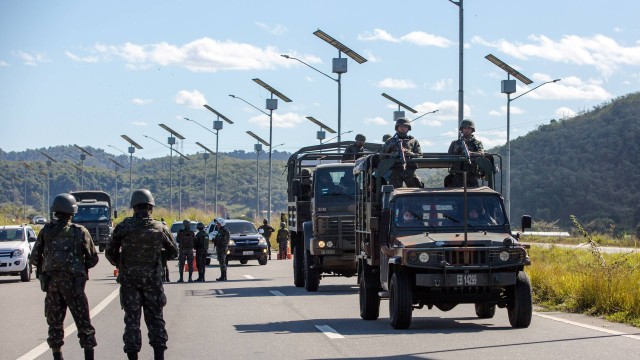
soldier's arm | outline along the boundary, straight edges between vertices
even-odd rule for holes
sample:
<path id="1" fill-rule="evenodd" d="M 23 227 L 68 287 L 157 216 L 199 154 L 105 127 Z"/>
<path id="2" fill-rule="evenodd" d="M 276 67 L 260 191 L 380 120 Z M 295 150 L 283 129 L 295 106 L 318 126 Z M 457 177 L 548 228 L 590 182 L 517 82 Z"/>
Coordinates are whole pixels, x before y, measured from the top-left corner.
<path id="1" fill-rule="evenodd" d="M 99 260 L 98 255 L 95 249 L 95 245 L 89 232 L 86 228 L 82 227 L 81 229 L 82 233 L 83 243 L 83 251 L 85 254 L 85 266 L 88 268 L 93 268 L 97 264 Z"/>
<path id="2" fill-rule="evenodd" d="M 418 140 L 415 140 L 412 147 L 410 156 L 415 158 L 416 157 L 421 157 L 422 155 L 421 147 Z"/>
<path id="3" fill-rule="evenodd" d="M 172 235 L 167 228 L 163 226 L 162 232 L 163 236 L 163 246 L 165 250 L 167 258 L 168 259 L 173 259 L 177 258 L 178 254 L 178 249 L 177 245 L 173 239 Z"/>
<path id="4" fill-rule="evenodd" d="M 477 140 L 476 141 L 477 151 L 474 153 L 481 155 L 485 154 L 484 153 L 483 145 L 481 141 Z"/>
<path id="5" fill-rule="evenodd" d="M 31 265 L 36 267 L 40 269 L 42 263 L 44 247 L 44 235 L 46 231 L 46 228 L 43 228 L 39 233 L 31 254 L 30 261 Z"/>
<path id="6" fill-rule="evenodd" d="M 110 263 L 114 266 L 118 266 L 119 262 L 120 254 L 120 250 L 122 245 L 123 229 L 122 222 L 115 227 L 112 238 L 108 244 L 105 252 L 105 256 Z"/>
<path id="7" fill-rule="evenodd" d="M 456 141 L 452 141 L 448 150 L 448 154 L 453 155 L 455 155 Z"/>

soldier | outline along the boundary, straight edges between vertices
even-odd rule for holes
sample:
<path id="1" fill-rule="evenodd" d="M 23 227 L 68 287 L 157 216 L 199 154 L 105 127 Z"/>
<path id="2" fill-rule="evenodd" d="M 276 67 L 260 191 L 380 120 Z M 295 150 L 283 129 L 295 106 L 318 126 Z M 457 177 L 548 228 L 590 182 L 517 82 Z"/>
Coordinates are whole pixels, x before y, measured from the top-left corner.
<path id="1" fill-rule="evenodd" d="M 61 349 L 64 343 L 64 330 L 63 325 L 68 307 L 74 319 L 78 332 L 79 342 L 84 351 L 85 359 L 94 359 L 94 348 L 97 344 L 95 337 L 95 330 L 91 323 L 88 302 L 84 289 L 88 276 L 88 269 L 92 268 L 97 264 L 99 259 L 95 250 L 95 246 L 87 229 L 80 225 L 71 223 L 71 219 L 78 209 L 75 198 L 69 194 L 63 193 L 55 197 L 50 208 L 51 212 L 57 217 L 57 221 L 47 223 L 39 233 L 30 260 L 31 264 L 37 268 L 36 274 L 40 281 L 42 290 L 46 292 L 45 301 L 45 315 L 49 326 L 47 342 L 52 350 L 54 359 L 63 359 Z"/>
<path id="2" fill-rule="evenodd" d="M 419 141 L 407 133 L 411 130 L 410 120 L 403 118 L 397 119 L 395 127 L 396 133 L 385 142 L 381 150 L 382 153 L 391 153 L 403 159 L 402 164 L 397 164 L 392 167 L 389 182 L 396 188 L 402 187 L 403 181 L 407 187 L 423 187 L 422 183 L 415 173 L 417 166 L 414 164 L 407 164 L 406 159 L 420 157 L 422 154 Z"/>
<path id="3" fill-rule="evenodd" d="M 195 240 L 194 247 L 196 251 L 196 263 L 198 274 L 198 278 L 194 281 L 199 282 L 205 282 L 205 269 L 207 254 L 209 239 L 203 223 L 199 222 L 197 226 L 198 231 L 195 236 Z"/>
<path id="4" fill-rule="evenodd" d="M 448 153 L 452 155 L 464 155 L 464 149 L 463 142 L 467 145 L 469 156 L 478 155 L 484 155 L 483 145 L 482 142 L 476 139 L 473 134 L 475 131 L 475 125 L 473 121 L 468 119 L 465 119 L 461 121 L 459 128 L 460 132 L 459 139 L 452 141 L 448 150 Z M 451 170 L 453 177 L 451 185 L 455 187 L 462 187 L 464 183 L 464 178 L 463 171 L 467 171 L 467 186 L 471 187 L 475 187 L 479 186 L 479 178 L 480 176 L 478 168 L 476 164 L 462 163 L 459 167 L 453 168 Z"/>
<path id="5" fill-rule="evenodd" d="M 275 232 L 275 229 L 268 224 L 268 220 L 264 218 L 263 222 L 263 226 L 262 224 L 258 229 L 258 231 L 262 230 L 262 233 L 267 243 L 268 249 L 268 259 L 271 260 L 271 248 L 270 237 L 273 232 Z"/>
<path id="6" fill-rule="evenodd" d="M 214 244 L 216 247 L 217 257 L 220 267 L 221 274 L 220 278 L 215 279 L 218 281 L 227 281 L 227 267 L 226 260 L 227 248 L 229 243 L 230 235 L 229 231 L 225 227 L 226 221 L 222 218 L 216 218 L 217 223 L 216 224 L 218 233 L 214 239 Z"/>
<path id="7" fill-rule="evenodd" d="M 183 228 L 178 231 L 177 236 L 177 240 L 179 247 L 179 257 L 178 261 L 179 271 L 179 280 L 176 282 L 183 283 L 183 273 L 184 269 L 185 261 L 187 261 L 188 267 L 188 271 L 189 275 L 188 282 L 193 282 L 192 278 L 193 268 L 193 259 L 194 261 L 193 253 L 195 236 L 190 227 L 190 220 L 186 219 L 183 222 Z"/>
<path id="8" fill-rule="evenodd" d="M 170 232 L 160 221 L 154 220 L 151 216 L 155 202 L 151 192 L 145 189 L 137 189 L 132 194 L 130 204 L 134 212 L 133 217 L 128 217 L 115 227 L 112 238 L 105 252 L 106 257 L 119 271 L 117 280 L 120 284 L 120 302 L 125 314 L 125 329 L 123 337 L 124 345 L 124 351 L 129 359 L 137 359 L 141 346 L 140 316 L 143 309 L 150 344 L 154 350 L 154 360 L 164 359 L 164 353 L 167 347 L 168 336 L 163 318 L 163 307 L 167 304 L 162 283 L 162 272 L 161 254 L 164 249 L 167 259 L 176 259 L 178 250 Z"/>
<path id="9" fill-rule="evenodd" d="M 366 137 L 361 134 L 357 134 L 355 138 L 355 143 L 350 145 L 345 148 L 343 156 L 342 161 L 352 161 L 356 160 L 359 156 L 358 154 L 364 153 L 364 148 Z"/>
<path id="10" fill-rule="evenodd" d="M 279 259 L 286 259 L 287 257 L 287 252 L 289 236 L 289 232 L 286 228 L 286 223 L 281 221 L 280 228 L 277 233 L 277 241 L 279 245 Z"/>

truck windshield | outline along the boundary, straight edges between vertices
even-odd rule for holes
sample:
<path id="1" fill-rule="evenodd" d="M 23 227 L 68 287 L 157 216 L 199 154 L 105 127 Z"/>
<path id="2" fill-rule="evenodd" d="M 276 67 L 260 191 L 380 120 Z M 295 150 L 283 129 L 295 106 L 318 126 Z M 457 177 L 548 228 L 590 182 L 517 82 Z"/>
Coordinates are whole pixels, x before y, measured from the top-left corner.
<path id="1" fill-rule="evenodd" d="M 317 169 L 314 176 L 315 186 L 315 196 L 319 197 L 346 195 L 355 195 L 355 185 L 353 173 L 351 168 L 347 168 L 345 169 Z"/>
<path id="2" fill-rule="evenodd" d="M 79 223 L 86 222 L 107 221 L 109 218 L 109 208 L 102 206 L 80 206 L 77 213 L 73 217 L 73 222 L 77 222 Z"/>
<path id="3" fill-rule="evenodd" d="M 462 194 L 440 195 L 432 195 L 426 194 L 417 196 L 402 196 L 396 200 L 393 214 L 395 224 L 399 227 L 427 227 L 431 229 L 437 228 L 460 227 L 464 225 L 464 203 Z M 494 195 L 468 194 L 467 217 L 468 224 L 475 228 L 500 227 L 505 226 L 506 218 L 503 206 L 498 196 Z"/>

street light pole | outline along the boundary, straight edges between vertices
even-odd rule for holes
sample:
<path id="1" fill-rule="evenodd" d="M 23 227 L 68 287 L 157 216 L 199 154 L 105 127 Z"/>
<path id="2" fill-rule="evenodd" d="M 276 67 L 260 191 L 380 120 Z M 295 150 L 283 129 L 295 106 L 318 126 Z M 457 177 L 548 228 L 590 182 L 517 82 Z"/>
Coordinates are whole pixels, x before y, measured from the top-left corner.
<path id="1" fill-rule="evenodd" d="M 206 214 L 207 208 L 207 176 L 206 172 L 207 168 L 207 160 L 210 156 L 210 154 L 215 154 L 217 159 L 217 154 L 215 153 L 207 147 L 199 142 L 196 142 L 196 145 L 200 146 L 205 152 L 203 153 L 204 165 L 204 203 L 203 201 L 204 207 L 204 211 Z M 212 132 L 212 131 L 196 122 L 192 120 L 185 118 L 186 120 L 194 122 L 202 127 L 204 127 L 207 131 Z"/>
<path id="2" fill-rule="evenodd" d="M 29 164 L 23 161 L 20 162 L 25 166 L 24 186 L 24 190 L 23 209 L 23 217 L 26 221 L 26 211 L 27 191 L 27 180 L 29 177 L 28 171 L 29 169 L 33 169 Z"/>
<path id="3" fill-rule="evenodd" d="M 464 28 L 463 15 L 464 12 L 463 7 L 463 0 L 454 1 L 452 0 L 448 0 L 459 8 L 459 79 L 458 102 L 458 126 L 456 126 L 456 133 L 458 132 L 459 124 L 462 122 L 464 114 L 463 115 L 464 102 L 463 79 L 463 72 L 464 66 L 463 59 L 464 39 L 463 32 Z"/>
<path id="4" fill-rule="evenodd" d="M 136 149 L 144 149 L 139 144 L 130 138 L 126 135 L 121 135 L 121 137 L 127 141 L 130 145 L 128 148 L 128 152 L 130 155 L 129 173 L 130 191 L 129 198 L 131 198 L 132 192 L 132 169 L 133 155 Z"/>
<path id="5" fill-rule="evenodd" d="M 270 146 L 270 144 L 260 137 L 251 131 L 246 131 L 247 135 L 248 134 L 259 142 L 254 145 L 254 149 L 256 152 L 256 219 L 259 219 L 260 212 L 259 207 L 259 156 L 262 149 L 262 143 L 266 146 Z"/>
<path id="6" fill-rule="evenodd" d="M 218 169 L 219 147 L 218 149 L 219 141 L 219 130 L 223 129 L 223 121 L 219 120 L 221 118 L 229 124 L 233 124 L 233 121 L 232 121 L 205 103 L 204 107 L 208 110 L 212 112 L 217 115 L 217 120 L 213 120 L 213 126 L 214 130 L 216 130 L 215 134 L 216 138 L 216 148 L 215 155 L 216 153 L 215 170 L 215 174 L 214 197 L 214 213 L 217 214 L 218 208 L 217 202 L 218 198 L 217 194 L 218 184 Z"/>
<path id="7" fill-rule="evenodd" d="M 170 135 L 167 140 L 167 141 L 170 146 L 170 213 L 174 212 L 173 211 L 172 182 L 172 162 L 173 146 L 176 141 L 176 137 L 181 140 L 185 140 L 185 137 L 181 135 L 171 128 L 164 124 L 159 124 L 159 126 L 168 131 Z M 176 150 L 178 154 L 179 152 Z"/>
<path id="8" fill-rule="evenodd" d="M 47 163 L 46 161 L 47 167 L 47 206 L 51 205 L 50 204 L 50 186 L 51 168 L 52 162 L 57 162 L 56 160 L 47 154 L 41 151 L 41 154 L 47 158 Z"/>
<path id="9" fill-rule="evenodd" d="M 118 208 L 118 167 L 120 167 L 124 168 L 125 167 L 115 160 L 111 158 L 108 159 L 115 165 L 115 192 L 114 196 L 115 200 L 115 204 L 114 209 L 117 210 Z"/>
<path id="10" fill-rule="evenodd" d="M 86 155 L 93 156 L 92 154 L 83 148 L 75 144 L 73 145 L 81 151 L 80 160 L 81 158 L 81 171 L 80 169 L 81 177 L 81 190 L 84 190 L 84 162 L 86 159 Z"/>

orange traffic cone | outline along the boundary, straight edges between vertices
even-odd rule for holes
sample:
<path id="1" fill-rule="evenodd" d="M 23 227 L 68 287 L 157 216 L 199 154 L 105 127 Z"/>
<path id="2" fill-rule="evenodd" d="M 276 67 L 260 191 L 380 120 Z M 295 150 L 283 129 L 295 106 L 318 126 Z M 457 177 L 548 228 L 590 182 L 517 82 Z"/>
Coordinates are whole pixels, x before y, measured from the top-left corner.
<path id="1" fill-rule="evenodd" d="M 292 255 L 290 246 L 289 245 L 288 243 L 287 248 L 287 259 L 292 259 Z"/>
<path id="2" fill-rule="evenodd" d="M 116 269 L 118 268 L 114 269 L 113 274 L 114 277 L 117 277 L 118 275 L 118 269 Z"/>
<path id="3" fill-rule="evenodd" d="M 196 264 L 195 257 L 194 258 L 192 264 L 193 271 L 196 272 L 197 272 L 197 268 Z M 186 262 L 184 265 L 184 271 L 188 271 L 188 265 Z"/>

